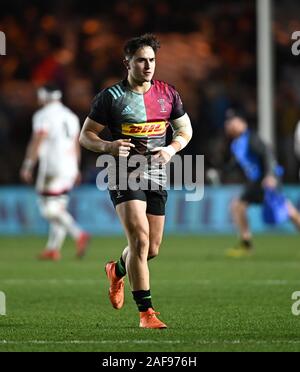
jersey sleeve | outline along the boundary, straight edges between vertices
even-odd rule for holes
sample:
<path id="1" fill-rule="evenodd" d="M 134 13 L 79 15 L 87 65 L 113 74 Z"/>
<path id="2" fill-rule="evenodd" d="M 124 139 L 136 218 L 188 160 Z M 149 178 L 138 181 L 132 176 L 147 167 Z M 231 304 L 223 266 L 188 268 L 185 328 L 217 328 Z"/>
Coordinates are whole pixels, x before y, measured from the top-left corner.
<path id="1" fill-rule="evenodd" d="M 94 101 L 93 99 L 91 110 L 88 116 L 91 119 L 102 125 L 107 126 L 109 125 L 111 114 L 111 96 L 108 92 L 107 90 L 103 90 L 95 96 Z"/>
<path id="2" fill-rule="evenodd" d="M 33 117 L 32 121 L 33 125 L 32 124 L 33 130 L 33 132 L 37 134 L 46 134 L 48 133 L 50 124 L 48 119 L 47 121 L 47 119 L 46 115 L 36 114 Z"/>
<path id="3" fill-rule="evenodd" d="M 175 89 L 174 87 L 170 86 L 170 90 L 172 97 L 172 109 L 170 117 L 171 120 L 175 120 L 181 117 L 185 114 L 185 112 L 181 98 L 179 94 Z"/>

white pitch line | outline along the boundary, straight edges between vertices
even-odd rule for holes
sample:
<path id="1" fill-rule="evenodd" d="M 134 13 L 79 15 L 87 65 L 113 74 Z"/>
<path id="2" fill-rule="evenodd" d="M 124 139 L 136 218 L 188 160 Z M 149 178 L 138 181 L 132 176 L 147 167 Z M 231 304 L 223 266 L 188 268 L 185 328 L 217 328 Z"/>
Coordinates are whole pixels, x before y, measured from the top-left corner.
<path id="1" fill-rule="evenodd" d="M 70 340 L 66 341 L 52 340 L 27 340 L 22 341 L 6 340 L 0 340 L 0 345 L 45 345 L 49 344 L 62 345 L 69 345 L 73 344 L 84 345 L 119 344 L 182 344 L 205 345 L 218 344 L 233 345 L 254 344 L 252 345 L 265 344 L 292 344 L 296 345 L 300 344 L 300 340 L 191 340 L 190 342 L 182 340 L 119 340 Z"/>
<path id="2" fill-rule="evenodd" d="M 70 279 L 66 278 L 60 279 L 32 279 L 12 278 L 8 279 L 0 280 L 0 284 L 15 285 L 28 285 L 30 284 L 37 285 L 96 285 L 102 283 L 106 283 L 108 280 L 100 278 L 98 279 Z M 275 286 L 296 285 L 300 285 L 300 280 L 271 280 L 265 279 L 267 280 L 230 280 L 226 281 L 222 280 L 222 283 L 231 283 L 243 285 L 248 284 L 256 285 L 261 286 Z M 198 285 L 216 285 L 221 281 L 215 280 L 190 280 L 188 283 Z M 162 280 L 153 280 L 153 282 L 160 283 L 166 283 L 171 280 L 164 279 Z M 182 283 L 182 280 L 177 280 L 171 279 L 172 283 Z"/>
<path id="3" fill-rule="evenodd" d="M 88 279 L 78 279 L 80 280 L 72 279 L 7 279 L 3 280 L 0 280 L 0 283 L 13 285 L 34 284 L 48 284 L 57 285 L 61 284 L 74 285 L 92 285 L 97 284 L 101 282 L 104 282 L 104 280 Z"/>
<path id="4" fill-rule="evenodd" d="M 41 284 L 60 285 L 58 284 L 77 285 L 93 285 L 101 283 L 106 283 L 107 279 L 65 279 L 67 278 L 61 279 L 23 279 L 14 278 L 8 279 L 0 280 L 0 284 L 16 285 Z M 190 281 L 190 283 L 195 283 L 199 285 L 207 285 L 211 284 L 211 280 L 199 280 L 195 281 Z M 154 280 L 153 282 L 161 283 L 166 282 L 167 284 L 171 280 Z M 184 281 L 179 280 L 175 280 L 171 279 L 172 283 L 181 283 Z M 300 285 L 300 280 L 299 283 Z"/>
<path id="5" fill-rule="evenodd" d="M 0 345 L 3 344 L 43 344 L 79 344 L 125 344 L 129 343 L 138 344 L 177 344 L 181 343 L 181 341 L 175 340 L 163 340 L 159 341 L 153 340 L 72 340 L 66 341 L 44 340 L 36 340 L 20 341 L 4 340 L 0 340 Z"/>

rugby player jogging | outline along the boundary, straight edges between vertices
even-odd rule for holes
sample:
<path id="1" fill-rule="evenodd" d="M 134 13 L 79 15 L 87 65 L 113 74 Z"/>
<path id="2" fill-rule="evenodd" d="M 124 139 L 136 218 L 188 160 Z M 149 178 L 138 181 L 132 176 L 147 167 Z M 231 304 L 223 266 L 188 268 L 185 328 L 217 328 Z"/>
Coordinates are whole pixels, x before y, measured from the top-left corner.
<path id="1" fill-rule="evenodd" d="M 225 123 L 225 133 L 231 140 L 230 148 L 231 152 L 230 162 L 227 165 L 227 172 L 231 172 L 233 168 L 237 167 L 241 169 L 247 181 L 243 191 L 240 196 L 234 199 L 231 206 L 231 212 L 233 220 L 237 228 L 240 238 L 238 245 L 227 252 L 227 256 L 237 258 L 252 255 L 253 251 L 252 233 L 249 224 L 247 213 L 249 206 L 254 204 L 263 205 L 267 189 L 275 190 L 278 189 L 280 182 L 277 174 L 278 165 L 273 153 L 268 145 L 264 143 L 256 133 L 249 129 L 247 119 L 242 115 L 231 110 L 229 110 Z M 287 216 L 299 231 L 300 229 L 300 213 L 290 200 L 286 199 L 286 204 Z"/>
<path id="2" fill-rule="evenodd" d="M 57 261 L 61 259 L 61 250 L 67 233 L 76 241 L 76 257 L 81 258 L 85 255 L 90 238 L 89 234 L 78 225 L 67 209 L 69 201 L 69 194 L 80 177 L 79 167 L 80 157 L 80 147 L 78 143 L 78 138 L 80 130 L 80 122 L 77 116 L 61 102 L 62 94 L 59 88 L 52 84 L 48 84 L 39 88 L 37 92 L 39 103 L 42 107 L 33 115 L 33 131 L 20 172 L 21 179 L 26 183 L 32 184 L 35 164 L 39 161 L 36 184 L 36 190 L 39 196 L 38 203 L 41 214 L 49 223 L 48 241 L 45 248 L 37 258 L 44 260 Z"/>
<path id="3" fill-rule="evenodd" d="M 178 93 L 172 86 L 164 82 L 153 79 L 156 62 L 156 53 L 160 46 L 159 42 L 153 34 L 146 34 L 131 39 L 125 44 L 124 51 L 125 56 L 124 61 L 128 74 L 126 79 L 101 91 L 94 99 L 91 110 L 83 126 L 80 137 L 80 144 L 93 152 L 111 154 L 116 161 L 117 168 L 108 164 L 108 179 L 110 196 L 127 237 L 128 245 L 124 250 L 119 260 L 107 263 L 105 269 L 110 284 L 109 295 L 112 306 L 116 309 L 122 309 L 124 302 L 124 278 L 127 273 L 132 292 L 140 314 L 140 327 L 157 329 L 166 328 L 165 324 L 157 318 L 158 313 L 153 308 L 151 298 L 148 261 L 158 255 L 162 239 L 165 219 L 165 206 L 167 198 L 167 193 L 164 186 L 166 181 L 166 165 L 175 154 L 186 146 L 192 137 L 192 128 L 189 116 L 185 113 L 182 102 Z M 125 191 L 120 185 L 120 177 L 115 177 L 125 158 L 127 160 L 138 154 L 144 159 L 147 166 L 141 175 L 149 186 L 134 190 L 129 187 Z M 113 136 L 112 142 L 102 140 L 98 137 L 107 125 Z M 166 146 L 166 130 L 170 123 L 173 130 L 173 141 Z M 132 171 L 131 167 L 126 167 L 125 174 L 127 180 Z"/>

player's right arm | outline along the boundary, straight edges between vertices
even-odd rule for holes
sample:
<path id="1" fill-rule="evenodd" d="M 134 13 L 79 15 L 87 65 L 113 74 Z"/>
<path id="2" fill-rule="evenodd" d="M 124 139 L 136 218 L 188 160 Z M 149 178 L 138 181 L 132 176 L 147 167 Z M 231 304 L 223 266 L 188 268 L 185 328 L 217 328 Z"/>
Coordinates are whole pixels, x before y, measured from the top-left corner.
<path id="1" fill-rule="evenodd" d="M 107 153 L 115 156 L 128 157 L 131 147 L 135 147 L 134 144 L 130 143 L 131 139 L 122 139 L 111 142 L 109 141 L 105 141 L 99 138 L 99 134 L 104 130 L 105 126 L 87 117 L 82 128 L 79 139 L 80 144 L 85 148 L 91 151 L 98 153 Z"/>
<path id="2" fill-rule="evenodd" d="M 37 162 L 39 150 L 42 143 L 45 139 L 47 137 L 47 133 L 41 132 L 34 132 L 27 147 L 26 152 L 25 158 L 22 165 L 20 172 L 20 176 L 23 182 L 30 184 L 33 180 L 33 170 Z"/>

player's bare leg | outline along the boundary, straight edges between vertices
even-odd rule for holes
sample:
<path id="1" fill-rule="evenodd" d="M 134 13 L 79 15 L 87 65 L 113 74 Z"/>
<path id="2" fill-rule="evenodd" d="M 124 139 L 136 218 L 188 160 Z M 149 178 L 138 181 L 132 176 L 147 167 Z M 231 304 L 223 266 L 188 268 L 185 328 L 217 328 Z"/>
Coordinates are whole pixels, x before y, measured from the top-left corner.
<path id="1" fill-rule="evenodd" d="M 147 217 L 149 225 L 149 248 L 147 260 L 151 260 L 155 258 L 159 253 L 159 251 L 163 235 L 165 216 L 159 216 L 147 214 Z M 126 269 L 126 261 L 129 251 L 129 246 L 126 246 L 122 253 L 121 257 L 117 262 L 113 262 L 115 265 L 115 273 L 117 277 L 121 279 L 127 274 Z M 109 263 L 110 265 L 113 263 Z"/>
<path id="2" fill-rule="evenodd" d="M 239 235 L 241 240 L 239 245 L 233 249 L 231 249 L 227 252 L 227 256 L 232 257 L 239 257 L 246 256 L 250 254 L 252 249 L 252 241 L 251 243 L 252 235 L 249 226 L 247 214 L 248 203 L 237 199 L 232 202 L 231 209 L 231 213 L 234 223 L 238 229 Z"/>
<path id="3" fill-rule="evenodd" d="M 147 214 L 147 217 L 149 225 L 149 244 L 148 261 L 158 256 L 163 236 L 164 226 L 165 220 L 165 216 L 159 216 Z"/>
<path id="4" fill-rule="evenodd" d="M 124 302 L 124 283 L 123 278 L 127 275 L 126 265 L 127 257 L 129 253 L 129 246 L 126 246 L 122 253 L 120 259 L 116 262 L 109 262 L 106 266 L 106 271 L 111 283 L 110 296 L 111 301 L 114 308 L 119 309 L 123 306 Z M 164 226 L 165 216 L 156 216 L 147 214 L 147 217 L 149 225 L 149 249 L 147 259 L 148 261 L 157 257 L 162 239 Z"/>
<path id="5" fill-rule="evenodd" d="M 164 228 L 165 218 L 165 216 L 159 216 L 147 214 L 147 218 L 149 223 L 149 247 L 148 258 L 147 256 L 148 261 L 153 259 L 158 256 L 160 247 L 162 241 Z M 126 260 L 129 251 L 129 247 L 127 246 L 126 246 L 122 253 L 122 259 L 125 264 Z"/>
<path id="6" fill-rule="evenodd" d="M 105 266 L 106 273 L 110 282 L 109 296 L 113 307 L 116 309 L 122 309 L 124 302 L 124 277 L 127 272 L 132 290 L 136 288 L 149 290 L 149 274 L 146 257 L 147 257 L 149 246 L 148 222 L 146 218 L 146 203 L 139 200 L 133 200 L 121 204 L 116 207 L 116 211 L 123 226 L 127 237 L 128 245 L 124 250 L 119 261 L 115 262 L 110 262 Z"/>
<path id="7" fill-rule="evenodd" d="M 300 230 L 300 214 L 296 207 L 289 201 L 287 203 L 288 213 L 291 220 L 297 229 Z"/>
<path id="8" fill-rule="evenodd" d="M 149 290 L 150 285 L 149 282 L 149 273 L 147 260 L 149 249 L 149 224 L 146 215 L 146 202 L 138 200 L 133 200 L 121 204 L 116 207 L 116 210 L 123 226 L 128 240 L 129 247 L 126 259 L 126 268 L 128 275 L 130 284 L 133 291 L 138 290 Z"/>
<path id="9" fill-rule="evenodd" d="M 128 249 L 125 249 L 124 258 L 126 261 L 126 268 L 134 299 L 138 307 L 140 314 L 140 327 L 145 328 L 166 328 L 166 325 L 159 320 L 156 316 L 158 313 L 153 310 L 151 298 L 149 272 L 148 266 L 149 242 L 150 227 L 148 219 L 146 215 L 146 202 L 138 200 L 133 200 L 121 204 L 116 207 L 117 213 L 124 228 L 128 242 Z M 117 282 L 108 276 L 111 282 L 110 297 L 113 307 L 116 302 L 114 298 L 114 294 L 120 296 L 123 289 L 121 285 L 117 288 Z M 113 293 L 115 288 L 117 293 Z M 119 283 L 124 279 L 122 278 Z"/>
<path id="10" fill-rule="evenodd" d="M 252 236 L 250 231 L 249 226 L 247 215 L 247 212 L 248 204 L 244 202 L 237 199 L 232 202 L 231 209 L 231 213 L 235 224 L 238 229 L 240 235 L 243 240 L 247 240 L 251 239 Z"/>
<path id="11" fill-rule="evenodd" d="M 165 216 L 159 216 L 147 214 L 147 217 L 149 225 L 149 248 L 148 255 L 147 259 L 148 261 L 157 257 L 159 253 L 160 247 L 162 241 L 164 228 Z M 161 314 L 154 312 L 153 308 L 149 308 L 146 312 L 140 312 L 140 327 L 145 328 L 157 328 L 159 329 L 166 328 L 166 325 L 159 320 L 159 319 L 155 316 Z"/>

